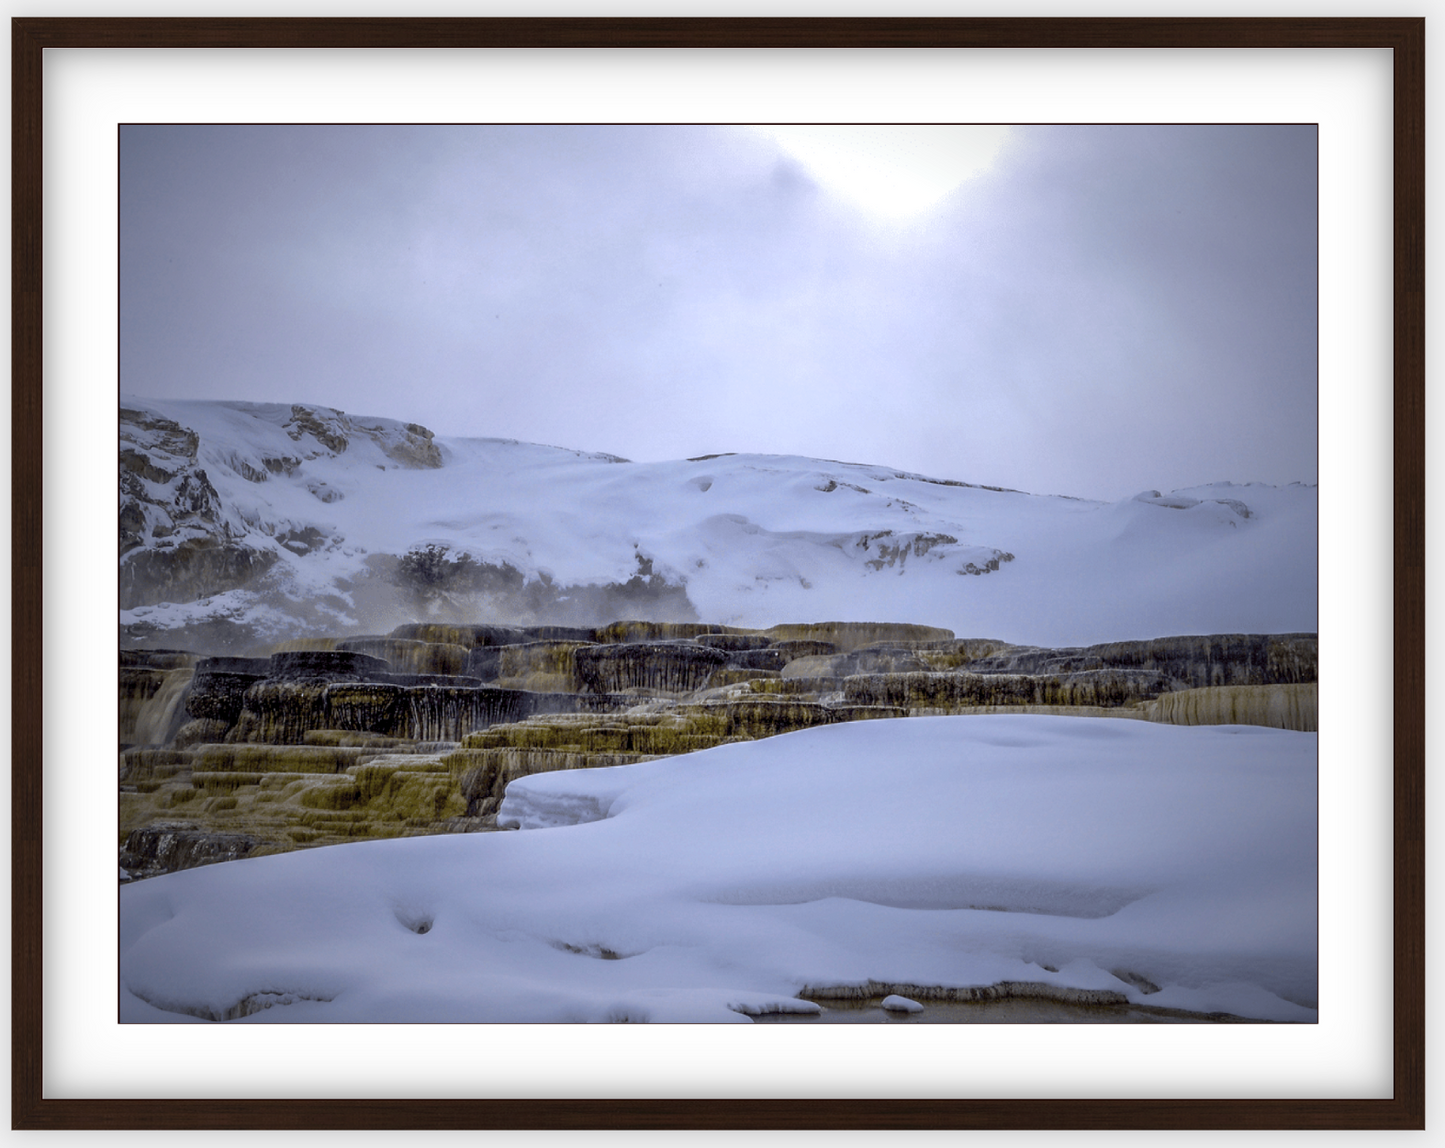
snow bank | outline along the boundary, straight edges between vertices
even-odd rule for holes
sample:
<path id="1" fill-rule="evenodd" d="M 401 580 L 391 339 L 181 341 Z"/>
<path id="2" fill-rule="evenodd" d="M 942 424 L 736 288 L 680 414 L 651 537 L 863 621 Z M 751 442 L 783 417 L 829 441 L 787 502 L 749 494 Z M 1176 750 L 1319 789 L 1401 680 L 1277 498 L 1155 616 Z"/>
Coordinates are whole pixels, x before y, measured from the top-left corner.
<path id="1" fill-rule="evenodd" d="M 339 453 L 309 433 L 294 441 L 282 426 L 296 417 L 289 406 L 134 399 L 126 404 L 195 431 L 200 462 L 218 498 L 217 536 L 265 555 L 274 564 L 254 584 L 199 600 L 156 603 L 122 611 L 121 624 L 173 628 L 227 618 L 279 638 L 300 633 L 382 633 L 417 616 L 415 604 L 391 602 L 395 587 L 367 563 L 426 544 L 555 588 L 620 584 L 648 570 L 680 592 L 666 603 L 713 623 L 765 628 L 779 622 L 824 619 L 915 622 L 1016 642 L 1060 646 L 1180 634 L 1314 632 L 1317 627 L 1317 491 L 1312 487 L 1219 484 L 1107 503 L 1013 491 L 924 476 L 875 465 L 773 455 L 733 455 L 650 463 L 496 439 L 427 438 L 441 465 L 410 465 L 387 452 L 406 424 L 350 416 L 351 442 Z M 448 621 L 509 620 L 526 595 L 447 602 Z M 588 626 L 634 615 L 623 612 L 586 620 Z M 529 620 L 583 624 L 560 616 Z"/>
<path id="2" fill-rule="evenodd" d="M 1183 727 L 1025 715 L 847 723 L 630 766 L 538 775 L 512 783 L 502 815 L 525 831 L 371 842 L 222 864 L 137 883 L 120 889 L 123 1021 L 742 1021 L 764 1011 L 810 1009 L 799 989 L 879 983 L 960 988 L 1007 983 L 1111 992 L 1136 1003 L 1304 1022 L 1316 1018 L 1316 736 L 1250 727 Z"/>

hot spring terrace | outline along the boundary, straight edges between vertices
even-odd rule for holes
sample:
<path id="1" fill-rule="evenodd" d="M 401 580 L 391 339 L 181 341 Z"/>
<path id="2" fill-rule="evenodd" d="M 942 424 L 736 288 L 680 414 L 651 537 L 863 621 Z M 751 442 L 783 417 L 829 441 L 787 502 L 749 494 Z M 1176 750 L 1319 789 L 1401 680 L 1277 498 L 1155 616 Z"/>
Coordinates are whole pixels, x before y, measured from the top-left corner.
<path id="1" fill-rule="evenodd" d="M 796 623 L 758 630 L 690 623 L 619 622 L 599 628 L 410 624 L 385 635 L 297 641 L 259 657 L 213 657 L 181 651 L 121 651 L 119 679 L 119 841 L 123 881 L 216 862 L 361 839 L 494 830 L 507 783 L 530 774 L 633 763 L 840 722 L 957 714 L 1044 713 L 1194 725 L 1240 724 L 1316 730 L 1317 638 L 1312 634 L 1192 636 L 1053 649 L 971 638 L 916 624 Z"/>

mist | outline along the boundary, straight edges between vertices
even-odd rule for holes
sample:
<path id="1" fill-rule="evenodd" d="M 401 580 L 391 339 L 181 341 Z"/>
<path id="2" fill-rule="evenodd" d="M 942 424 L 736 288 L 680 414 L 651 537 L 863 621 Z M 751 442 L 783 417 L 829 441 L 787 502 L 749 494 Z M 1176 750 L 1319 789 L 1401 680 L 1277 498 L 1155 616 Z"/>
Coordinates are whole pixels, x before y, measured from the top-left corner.
<path id="1" fill-rule="evenodd" d="M 1104 499 L 1223 480 L 1280 484 L 1316 481 L 1316 134 L 1313 126 L 1051 126 L 1010 128 L 988 165 L 933 202 L 904 214 L 868 210 L 765 133 L 729 126 L 130 126 L 120 129 L 121 392 L 150 397 L 311 403 L 422 423 L 440 435 L 512 438 L 656 461 L 729 451 L 786 454 L 882 464 L 945 479 Z"/>

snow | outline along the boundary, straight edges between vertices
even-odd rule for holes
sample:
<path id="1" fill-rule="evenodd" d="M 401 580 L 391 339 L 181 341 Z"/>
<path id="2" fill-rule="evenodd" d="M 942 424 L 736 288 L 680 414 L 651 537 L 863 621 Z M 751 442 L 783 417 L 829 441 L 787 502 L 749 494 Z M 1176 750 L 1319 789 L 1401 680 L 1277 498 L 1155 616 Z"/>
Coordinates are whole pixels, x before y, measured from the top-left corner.
<path id="1" fill-rule="evenodd" d="M 1317 1019 L 1316 735 L 1249 727 L 1180 727 L 1029 714 L 841 724 L 634 766 L 537 775 L 511 784 L 498 821 L 519 831 L 372 842 L 248 859 L 125 884 L 120 891 L 121 1020 L 150 1022 L 725 1021 L 816 1008 L 797 994 L 885 983 L 913 993 L 1009 983 L 1120 994 L 1132 1004 L 1289 1022 Z M 440 468 L 405 466 L 406 424 L 357 416 L 345 451 L 286 433 L 289 405 L 128 400 L 199 433 L 198 463 L 218 493 L 225 535 L 279 556 L 263 585 L 123 611 L 120 621 L 174 627 L 231 617 L 281 637 L 383 631 L 369 607 L 369 560 L 431 542 L 567 586 L 627 580 L 645 559 L 710 622 L 746 626 L 830 619 L 924 623 L 971 636 L 1056 646 L 1181 634 L 1316 630 L 1316 489 L 1222 483 L 1100 502 L 967 485 L 876 466 L 769 454 L 649 463 L 509 440 L 436 438 Z M 281 536 L 313 528 L 323 540 L 306 554 L 287 547 Z M 151 484 L 157 498 L 181 484 Z"/>
<path id="2" fill-rule="evenodd" d="M 511 784 L 501 817 L 521 831 L 360 843 L 215 865 L 130 884 L 120 889 L 121 1020 L 199 1022 L 571 1021 L 740 1022 L 765 1011 L 811 1009 L 798 992 L 869 983 L 966 988 L 1008 982 L 1117 992 L 1134 1004 L 1306 1023 L 1316 1019 L 1316 735 L 1252 727 L 1180 727 L 1029 714 L 844 723 L 632 766 L 534 775 Z"/>
<path id="3" fill-rule="evenodd" d="M 882 1000 L 881 1007 L 887 1010 L 909 1013 L 915 1013 L 923 1011 L 924 1007 L 921 1003 L 897 994 L 890 994 Z"/>
<path id="4" fill-rule="evenodd" d="M 120 622 L 178 626 L 220 616 L 244 619 L 277 636 L 294 637 L 299 621 L 332 634 L 383 632 L 396 622 L 369 615 L 353 594 L 371 575 L 366 560 L 433 541 L 488 563 L 509 563 L 531 581 L 545 574 L 560 585 L 626 582 L 649 559 L 656 574 L 682 585 L 699 619 L 762 629 L 781 622 L 836 620 L 916 622 L 1013 642 L 1060 646 L 1180 634 L 1316 630 L 1316 488 L 1218 484 L 1109 503 L 964 485 L 988 482 L 989 475 L 921 476 L 884 466 L 775 455 L 727 455 L 693 461 L 632 463 L 607 455 L 494 439 L 435 438 L 443 466 L 421 469 L 398 464 L 382 447 L 404 431 L 399 421 L 350 416 L 359 433 L 336 454 L 308 434 L 295 441 L 283 430 L 290 406 L 126 399 L 123 406 L 155 412 L 199 433 L 198 462 L 221 498 L 224 527 L 234 539 L 279 555 L 265 585 L 189 602 L 123 611 Z M 276 537 L 311 526 L 326 540 L 308 554 L 296 554 Z M 252 481 L 245 473 L 266 472 L 264 458 L 300 460 L 293 470 Z M 880 562 L 879 542 L 900 552 Z"/>

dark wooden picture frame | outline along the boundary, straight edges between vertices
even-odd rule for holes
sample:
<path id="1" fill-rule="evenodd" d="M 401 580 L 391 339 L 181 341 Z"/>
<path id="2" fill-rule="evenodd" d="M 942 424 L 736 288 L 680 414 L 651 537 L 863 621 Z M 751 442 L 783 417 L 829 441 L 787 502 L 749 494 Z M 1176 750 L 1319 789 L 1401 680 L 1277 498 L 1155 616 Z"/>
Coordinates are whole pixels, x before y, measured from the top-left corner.
<path id="1" fill-rule="evenodd" d="M 1424 465 L 1424 135 L 1424 19 L 805 19 L 801 18 L 203 19 L 39 19 L 12 20 L 13 561 L 12 742 L 12 1123 L 16 1129 L 456 1129 L 973 1128 L 1006 1129 L 1198 1128 L 1420 1129 L 1425 1119 L 1424 1036 Z M 1391 1099 L 1070 1099 L 1044 1100 L 576 1099 L 397 1100 L 381 1099 L 46 1099 L 43 1080 L 42 905 L 42 728 L 35 720 L 42 703 L 42 272 L 42 55 L 46 47 L 141 48 L 626 47 L 1375 48 L 1393 51 L 1394 450 L 1393 455 L 1394 1092 Z"/>

